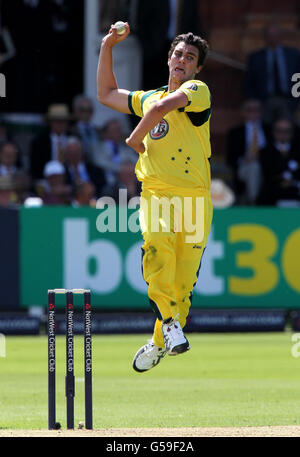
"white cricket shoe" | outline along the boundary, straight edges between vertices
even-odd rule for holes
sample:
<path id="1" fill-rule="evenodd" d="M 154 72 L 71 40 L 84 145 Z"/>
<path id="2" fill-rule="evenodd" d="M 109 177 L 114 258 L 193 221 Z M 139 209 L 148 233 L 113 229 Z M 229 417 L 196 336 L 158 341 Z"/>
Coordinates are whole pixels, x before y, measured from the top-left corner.
<path id="1" fill-rule="evenodd" d="M 170 355 L 177 355 L 185 352 L 191 348 L 188 341 L 186 338 L 178 321 L 174 319 L 162 323 L 162 332 L 164 337 L 165 345 L 166 352 Z"/>
<path id="2" fill-rule="evenodd" d="M 146 344 L 141 348 L 139 350 L 136 354 L 133 360 L 133 369 L 138 372 L 144 372 L 156 366 L 166 354 L 165 348 L 159 348 L 154 344 L 152 340 L 149 340 L 147 344 Z"/>

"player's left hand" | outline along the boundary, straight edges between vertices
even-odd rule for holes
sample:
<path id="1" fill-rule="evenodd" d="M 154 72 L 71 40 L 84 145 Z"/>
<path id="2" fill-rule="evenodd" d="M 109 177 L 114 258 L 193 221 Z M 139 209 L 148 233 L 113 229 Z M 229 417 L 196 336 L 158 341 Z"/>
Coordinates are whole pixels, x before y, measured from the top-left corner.
<path id="1" fill-rule="evenodd" d="M 133 141 L 135 140 L 130 137 L 126 139 L 126 144 L 133 149 L 138 153 L 140 154 L 145 152 L 145 147 L 143 143 L 144 142 L 139 142 Z"/>

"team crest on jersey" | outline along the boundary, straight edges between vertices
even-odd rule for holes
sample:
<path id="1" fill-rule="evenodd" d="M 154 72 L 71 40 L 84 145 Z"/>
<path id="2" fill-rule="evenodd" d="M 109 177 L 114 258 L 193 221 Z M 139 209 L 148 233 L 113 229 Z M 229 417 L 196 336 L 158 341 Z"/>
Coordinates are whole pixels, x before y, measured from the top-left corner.
<path id="1" fill-rule="evenodd" d="M 168 122 L 164 119 L 163 119 L 150 131 L 150 135 L 151 139 L 156 140 L 160 139 L 167 135 L 167 134 L 169 130 L 169 126 Z"/>

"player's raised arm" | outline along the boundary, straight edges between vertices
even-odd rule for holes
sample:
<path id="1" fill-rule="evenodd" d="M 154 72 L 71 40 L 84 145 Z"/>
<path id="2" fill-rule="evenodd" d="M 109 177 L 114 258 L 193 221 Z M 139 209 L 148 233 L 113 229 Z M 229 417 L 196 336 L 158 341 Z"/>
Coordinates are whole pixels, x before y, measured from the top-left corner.
<path id="1" fill-rule="evenodd" d="M 128 101 L 129 91 L 124 89 L 118 89 L 117 82 L 113 70 L 113 61 L 112 50 L 115 45 L 125 40 L 130 33 L 130 28 L 127 22 L 125 23 L 126 31 L 123 35 L 118 35 L 116 28 L 112 26 L 108 34 L 103 38 L 100 51 L 97 74 L 97 96 L 100 103 L 118 111 L 129 114 L 130 112 L 128 105 Z"/>

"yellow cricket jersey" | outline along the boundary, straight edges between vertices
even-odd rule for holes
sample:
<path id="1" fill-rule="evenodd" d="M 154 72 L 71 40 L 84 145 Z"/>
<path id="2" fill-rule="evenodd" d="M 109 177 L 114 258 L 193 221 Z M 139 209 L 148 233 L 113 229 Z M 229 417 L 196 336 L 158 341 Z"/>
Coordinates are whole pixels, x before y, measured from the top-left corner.
<path id="1" fill-rule="evenodd" d="M 191 80 L 183 83 L 178 90 L 184 92 L 188 99 L 188 105 L 184 108 L 169 112 L 162 120 L 144 139 L 145 153 L 140 154 L 136 167 L 136 173 L 138 180 L 143 182 L 143 186 L 157 189 L 171 186 L 198 190 L 204 192 L 210 189 L 210 168 L 209 159 L 211 155 L 209 122 L 211 114 L 211 99 L 209 89 L 204 82 L 197 80 Z M 168 86 L 150 91 L 134 91 L 129 94 L 129 107 L 132 113 L 140 117 L 144 116 L 154 103 L 169 95 Z"/>

